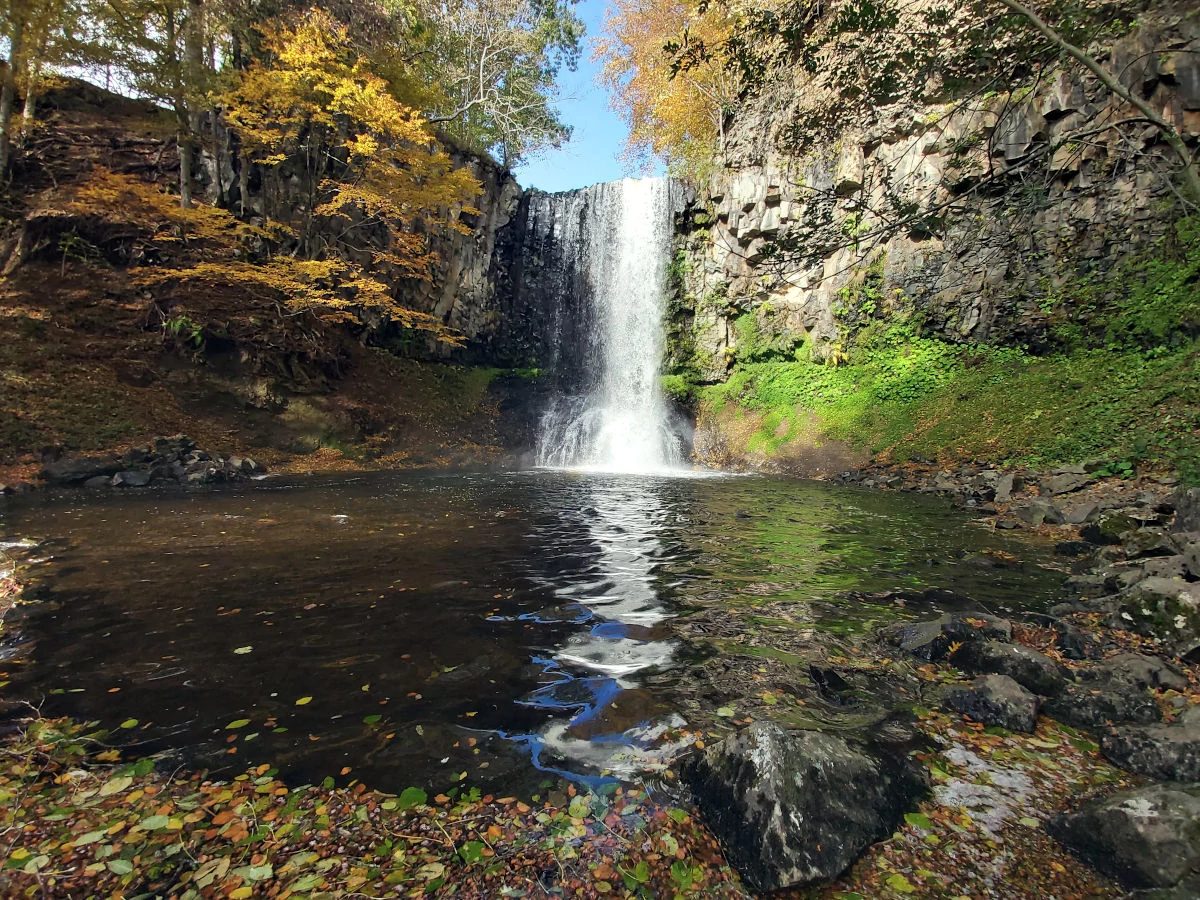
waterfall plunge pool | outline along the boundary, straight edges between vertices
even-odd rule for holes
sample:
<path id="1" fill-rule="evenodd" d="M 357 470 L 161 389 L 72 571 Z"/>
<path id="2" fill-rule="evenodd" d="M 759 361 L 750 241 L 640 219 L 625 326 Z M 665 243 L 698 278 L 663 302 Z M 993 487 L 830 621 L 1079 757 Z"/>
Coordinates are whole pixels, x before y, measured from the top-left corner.
<path id="1" fill-rule="evenodd" d="M 1037 609 L 1055 602 L 1064 581 L 1046 548 L 1014 533 L 991 533 L 940 500 L 760 476 L 691 478 L 532 471 L 507 474 L 365 474 L 285 479 L 200 491 L 33 497 L 10 505 L 0 523 L 0 541 L 39 540 L 29 572 L 37 602 L 21 607 L 14 630 L 20 642 L 2 649 L 9 695 L 39 705 L 43 713 L 100 721 L 131 754 L 172 751 L 190 763 L 233 772 L 266 761 L 297 782 L 348 772 L 374 788 L 447 790 L 461 779 L 487 790 L 529 790 L 552 773 L 578 780 L 637 778 L 661 768 L 695 738 L 694 721 L 709 699 L 696 681 L 702 659 L 744 652 L 717 639 L 700 644 L 686 636 L 697 612 L 715 610 L 788 623 L 786 634 L 858 636 L 913 609 L 896 605 L 901 596 L 933 608 Z"/>

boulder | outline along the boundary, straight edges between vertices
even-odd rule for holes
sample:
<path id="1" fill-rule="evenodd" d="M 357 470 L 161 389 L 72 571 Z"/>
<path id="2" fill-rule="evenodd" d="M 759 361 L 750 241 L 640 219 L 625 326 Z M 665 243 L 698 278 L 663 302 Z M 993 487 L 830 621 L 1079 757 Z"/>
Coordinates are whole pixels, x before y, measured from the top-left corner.
<path id="1" fill-rule="evenodd" d="M 1044 713 L 1065 724 L 1096 731 L 1113 724 L 1132 723 L 1146 724 L 1161 721 L 1161 712 L 1150 690 L 1170 682 L 1172 672 L 1155 659 L 1135 654 L 1124 654 L 1078 674 L 1079 683 L 1067 686 L 1061 693 L 1047 700 L 1043 707 Z"/>
<path id="2" fill-rule="evenodd" d="M 922 770 L 906 758 L 853 743 L 839 736 L 813 731 L 790 732 L 773 723 L 757 722 L 710 748 L 686 766 L 684 772 L 702 815 L 724 846 L 729 860 L 754 889 L 764 892 L 828 881 L 845 871 L 868 846 L 892 833 L 906 812 L 927 789 Z"/>
<path id="3" fill-rule="evenodd" d="M 1193 873 L 1200 864 L 1200 786 L 1151 785 L 1134 790 L 1124 791 L 1087 804 L 1078 811 L 1057 817 L 1048 824 L 1048 829 L 1065 847 L 1128 888 L 1171 888 Z"/>
<path id="4" fill-rule="evenodd" d="M 1063 524 L 1065 520 L 1063 513 L 1058 507 L 1047 501 L 1035 499 L 1027 505 L 1012 510 L 1016 516 L 1023 521 L 1036 527 L 1042 524 Z"/>
<path id="5" fill-rule="evenodd" d="M 49 484 L 53 486 L 79 485 L 99 476 L 111 476 L 120 470 L 121 466 L 120 462 L 110 457 L 70 457 L 46 463 L 41 470 L 41 476 Z"/>
<path id="6" fill-rule="evenodd" d="M 1022 645 L 991 641 L 977 641 L 966 643 L 950 656 L 950 662 L 965 672 L 972 675 L 989 674 L 998 674 L 1007 676 L 1028 690 L 1040 695 L 1051 696 L 1060 693 L 1071 679 L 1071 673 L 1066 667 L 1043 654 Z"/>
<path id="7" fill-rule="evenodd" d="M 87 479 L 82 486 L 88 489 L 99 489 L 112 486 L 113 481 L 112 477 L 105 475 L 98 475 Z"/>
<path id="8" fill-rule="evenodd" d="M 1067 508 L 1064 512 L 1064 517 L 1067 524 L 1072 524 L 1079 525 L 1087 522 L 1098 512 L 1098 505 L 1095 503 L 1082 503 Z"/>
<path id="9" fill-rule="evenodd" d="M 1131 517 L 1120 513 L 1111 513 L 1100 516 L 1097 520 L 1086 525 L 1080 529 L 1080 536 L 1085 540 L 1097 545 L 1118 544 L 1122 543 L 1124 534 L 1139 527 L 1139 523 Z"/>
<path id="10" fill-rule="evenodd" d="M 1102 738 L 1101 745 L 1104 756 L 1116 765 L 1135 773 L 1162 780 L 1200 782 L 1200 707 L 1192 707 L 1182 715 L 1178 723 L 1123 727 Z"/>
<path id="11" fill-rule="evenodd" d="M 1195 579 L 1200 579 L 1200 540 L 1188 542 L 1184 545 L 1181 560 L 1189 575 Z"/>
<path id="12" fill-rule="evenodd" d="M 1200 531 L 1200 487 L 1184 487 L 1180 486 L 1173 494 L 1172 503 L 1175 509 L 1175 517 L 1172 527 L 1173 531 L 1182 532 Z"/>
<path id="13" fill-rule="evenodd" d="M 1186 582 L 1182 579 L 1155 577 L 1146 577 L 1121 594 L 1121 606 L 1114 624 L 1124 626 L 1140 634 L 1159 640 L 1171 654 L 1183 657 L 1200 647 L 1200 584 Z"/>
<path id="14" fill-rule="evenodd" d="M 881 638 L 891 645 L 928 661 L 938 661 L 946 657 L 952 644 L 983 640 L 1011 641 L 1012 631 L 1011 621 L 980 613 L 970 613 L 961 615 L 945 615 L 936 620 L 908 623 L 898 623 L 887 627 L 881 633 Z"/>
<path id="15" fill-rule="evenodd" d="M 1036 728 L 1037 713 L 1041 702 L 1039 698 L 1006 675 L 991 674 L 978 677 L 968 688 L 952 691 L 947 698 L 947 705 L 952 709 L 974 720 L 989 726 L 999 726 L 1012 731 L 1031 732 Z"/>
<path id="16" fill-rule="evenodd" d="M 1013 490 L 1017 488 L 1015 477 L 1012 473 L 1007 473 L 998 476 L 994 490 L 994 501 L 1000 503 L 1007 503 L 1011 501 Z"/>
<path id="17" fill-rule="evenodd" d="M 1164 689 L 1182 691 L 1188 688 L 1188 681 L 1178 670 L 1160 658 L 1138 653 L 1122 653 L 1107 659 L 1103 663 L 1081 673 L 1079 678 L 1085 682 L 1119 679 L 1145 689 Z"/>
<path id="18" fill-rule="evenodd" d="M 1080 473 L 1066 473 L 1052 476 L 1041 481 L 1040 487 L 1052 495 L 1056 495 L 1074 492 L 1086 486 L 1091 480 L 1090 476 Z"/>

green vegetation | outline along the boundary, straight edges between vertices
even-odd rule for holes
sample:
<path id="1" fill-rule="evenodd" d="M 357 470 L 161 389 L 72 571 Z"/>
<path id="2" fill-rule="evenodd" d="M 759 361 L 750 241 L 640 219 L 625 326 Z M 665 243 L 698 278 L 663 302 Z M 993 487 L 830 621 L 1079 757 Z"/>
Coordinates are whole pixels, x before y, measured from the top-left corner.
<path id="1" fill-rule="evenodd" d="M 897 323 L 875 318 L 883 271 L 873 267 L 841 297 L 839 318 L 844 329 L 859 328 L 847 350 L 837 347 L 830 366 L 812 363 L 800 349 L 791 358 L 763 341 L 751 312 L 734 321 L 739 339 L 735 366 L 728 381 L 696 392 L 703 407 L 716 415 L 732 402 L 763 416 L 745 449 L 775 455 L 814 416 L 824 437 L 896 459 L 925 456 L 1041 466 L 1101 459 L 1111 474 L 1131 474 L 1138 468 L 1176 468 L 1188 481 L 1200 481 L 1200 218 L 1183 219 L 1157 246 L 1107 272 L 1072 279 L 1036 305 L 1051 316 L 1049 334 L 1059 351 L 1039 357 L 1022 349 L 954 344 L 922 335 L 918 321 Z"/>

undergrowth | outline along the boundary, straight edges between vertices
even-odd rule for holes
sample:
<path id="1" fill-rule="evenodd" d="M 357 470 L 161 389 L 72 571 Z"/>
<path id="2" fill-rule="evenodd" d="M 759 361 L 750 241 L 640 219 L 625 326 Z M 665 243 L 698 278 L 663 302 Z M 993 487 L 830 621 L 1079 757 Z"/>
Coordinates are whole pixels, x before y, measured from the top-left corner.
<path id="1" fill-rule="evenodd" d="M 1105 459 L 1120 471 L 1175 469 L 1187 482 L 1200 483 L 1200 217 L 1184 219 L 1151 250 L 1105 272 L 1072 279 L 1039 304 L 1055 313 L 1048 336 L 1059 351 L 1042 357 L 1019 348 L 953 344 L 921 334 L 918 323 L 874 319 L 858 332 L 839 366 L 813 363 L 801 347 L 792 353 L 744 354 L 741 347 L 758 348 L 748 315 L 739 321 L 739 352 L 728 382 L 696 390 L 703 411 L 720 415 L 731 402 L 760 415 L 758 426 L 747 440 L 746 451 L 776 454 L 814 418 L 821 435 L 899 461 L 916 456 L 1037 466 Z"/>

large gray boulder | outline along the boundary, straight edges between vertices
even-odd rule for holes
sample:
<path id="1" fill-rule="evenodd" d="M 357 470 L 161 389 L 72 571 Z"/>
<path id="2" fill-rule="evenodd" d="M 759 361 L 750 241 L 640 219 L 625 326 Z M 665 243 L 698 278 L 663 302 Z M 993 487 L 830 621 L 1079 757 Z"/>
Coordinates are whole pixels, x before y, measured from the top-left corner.
<path id="1" fill-rule="evenodd" d="M 1177 532 L 1191 532 L 1200 531 L 1200 487 L 1184 487 L 1180 486 L 1173 494 L 1172 501 L 1175 508 L 1175 516 L 1172 529 Z"/>
<path id="2" fill-rule="evenodd" d="M 774 723 L 756 723 L 708 749 L 684 769 L 702 815 L 725 848 L 730 861 L 752 887 L 762 892 L 829 881 L 845 871 L 868 846 L 892 833 L 905 813 L 927 789 L 923 770 L 904 757 L 856 744 L 839 736 L 813 731 L 787 731 Z"/>
<path id="3" fill-rule="evenodd" d="M 1070 671 L 1063 665 L 1041 653 L 1022 645 L 993 641 L 967 642 L 950 656 L 950 662 L 970 675 L 991 674 L 1006 675 L 1028 690 L 1044 696 L 1052 696 L 1060 693 L 1071 679 Z"/>
<path id="4" fill-rule="evenodd" d="M 1138 582 L 1123 593 L 1118 617 L 1113 624 L 1123 624 L 1138 633 L 1161 641 L 1168 651 L 1177 656 L 1185 656 L 1200 648 L 1200 585 L 1176 578 L 1148 577 Z"/>
<path id="5" fill-rule="evenodd" d="M 1130 888 L 1171 888 L 1192 874 L 1200 864 L 1200 786 L 1153 785 L 1135 790 L 1121 792 L 1088 804 L 1076 812 L 1058 817 L 1049 823 L 1049 831 L 1066 847 L 1097 868 Z"/>
<path id="6" fill-rule="evenodd" d="M 1187 679 L 1161 659 L 1136 653 L 1125 653 L 1112 657 L 1097 665 L 1078 673 L 1078 684 L 1070 684 L 1060 693 L 1051 697 L 1044 705 L 1042 711 L 1054 719 L 1072 726 L 1098 731 L 1108 726 L 1130 723 L 1147 724 L 1160 722 L 1162 715 L 1152 691 L 1159 689 L 1183 690 L 1187 685 Z"/>
<path id="7" fill-rule="evenodd" d="M 1200 781 L 1200 707 L 1193 707 L 1182 715 L 1178 723 L 1121 727 L 1101 739 L 1102 752 L 1109 761 L 1129 771 L 1156 779 L 1191 782 Z"/>
<path id="8" fill-rule="evenodd" d="M 1039 698 L 1006 675 L 991 674 L 978 677 L 969 687 L 952 691 L 946 701 L 950 708 L 984 725 L 1002 727 L 1011 731 L 1034 732 L 1040 703 Z"/>
<path id="9" fill-rule="evenodd" d="M 69 457 L 46 463 L 41 470 L 41 476 L 51 486 L 80 485 L 94 478 L 112 476 L 120 470 L 121 466 L 120 462 L 111 457 Z"/>

